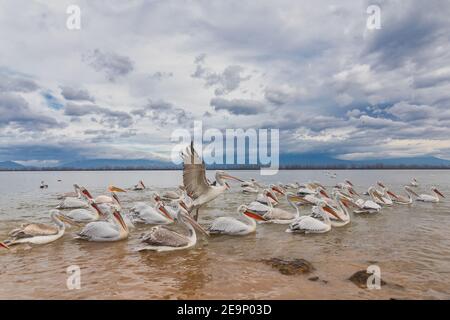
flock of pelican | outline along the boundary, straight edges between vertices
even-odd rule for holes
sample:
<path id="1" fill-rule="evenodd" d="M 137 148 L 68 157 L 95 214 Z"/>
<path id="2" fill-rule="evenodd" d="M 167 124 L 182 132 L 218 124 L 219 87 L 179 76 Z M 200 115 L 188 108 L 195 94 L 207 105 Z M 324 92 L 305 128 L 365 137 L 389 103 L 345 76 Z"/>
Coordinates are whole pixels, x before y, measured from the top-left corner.
<path id="1" fill-rule="evenodd" d="M 253 179 L 244 181 L 223 171 L 217 171 L 213 184 L 207 179 L 205 165 L 194 149 L 192 143 L 181 155 L 184 163 L 183 174 L 183 183 L 177 190 L 167 191 L 162 194 L 153 193 L 152 201 L 135 203 L 125 215 L 118 193 L 148 190 L 143 181 L 139 181 L 136 185 L 127 190 L 113 186 L 108 187 L 109 194 L 93 196 L 85 187 L 74 184 L 74 192 L 58 195 L 60 202 L 50 213 L 53 224 L 32 223 L 24 224 L 10 232 L 8 238 L 0 243 L 1 247 L 9 249 L 12 245 L 24 243 L 45 244 L 58 240 L 65 234 L 67 225 L 76 229 L 74 239 L 97 242 L 112 242 L 127 239 L 132 229 L 138 224 L 152 226 L 139 239 L 140 243 L 136 250 L 170 251 L 190 248 L 197 243 L 197 232 L 208 237 L 213 234 L 246 235 L 255 232 L 259 224 L 273 223 L 287 225 L 286 233 L 327 233 L 333 228 L 345 226 L 351 222 L 351 212 L 358 214 L 379 214 L 383 207 L 397 205 L 410 205 L 413 201 L 438 202 L 445 196 L 435 187 L 431 188 L 431 194 L 419 194 L 414 190 L 420 185 L 415 178 L 404 188 L 405 194 L 396 193 L 380 181 L 360 195 L 351 181 L 347 180 L 337 184 L 329 190 L 319 182 L 276 184 L 266 185 Z M 241 192 L 248 195 L 255 195 L 255 200 L 237 207 L 239 218 L 225 216 L 214 219 L 208 226 L 203 226 L 198 223 L 199 211 L 206 205 L 228 190 L 230 186 L 226 180 L 240 181 Z M 292 209 L 288 210 L 277 207 L 284 198 Z M 330 177 L 336 177 L 335 173 L 326 173 Z"/>

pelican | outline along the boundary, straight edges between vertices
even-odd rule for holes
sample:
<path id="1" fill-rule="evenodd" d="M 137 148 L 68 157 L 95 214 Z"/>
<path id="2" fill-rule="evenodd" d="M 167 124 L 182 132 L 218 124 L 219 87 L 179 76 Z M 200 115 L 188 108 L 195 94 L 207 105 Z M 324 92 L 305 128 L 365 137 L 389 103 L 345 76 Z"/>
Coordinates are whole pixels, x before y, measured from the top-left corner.
<path id="1" fill-rule="evenodd" d="M 59 200 L 62 200 L 69 197 L 74 198 L 82 198 L 82 196 L 79 185 L 78 184 L 74 184 L 73 186 L 75 191 L 73 192 L 68 192 L 57 196 L 58 201 Z"/>
<path id="2" fill-rule="evenodd" d="M 192 141 L 190 147 L 186 147 L 186 152 L 181 154 L 183 161 L 183 182 L 186 189 L 187 193 L 193 200 L 192 206 L 190 210 L 196 210 L 195 218 L 197 221 L 199 208 L 205 204 L 213 200 L 231 187 L 223 180 L 228 179 L 244 182 L 241 179 L 234 177 L 223 171 L 216 171 L 215 177 L 216 181 L 212 184 L 208 182 L 206 178 L 205 165 L 202 159 L 198 155 L 194 149 Z"/>
<path id="3" fill-rule="evenodd" d="M 399 195 L 392 192 L 392 201 L 397 204 L 408 205 L 408 204 L 412 204 L 413 200 L 413 199 L 412 195 L 417 196 L 419 196 L 408 186 L 404 186 L 405 192 L 406 190 L 407 197 L 403 196 L 404 195 Z"/>
<path id="4" fill-rule="evenodd" d="M 55 225 L 44 224 L 40 223 L 36 223 L 24 224 L 20 227 L 11 231 L 9 234 L 9 238 L 1 243 L 3 247 L 7 248 L 12 245 L 17 244 L 25 243 L 38 244 L 47 244 L 57 240 L 63 236 L 65 232 L 65 220 L 64 216 L 60 215 L 59 210 L 50 210 L 50 216 Z"/>
<path id="5" fill-rule="evenodd" d="M 244 193 L 250 194 L 251 193 L 258 193 L 260 188 L 251 186 L 247 186 L 243 188 L 242 191 Z"/>
<path id="6" fill-rule="evenodd" d="M 247 210 L 262 217 L 265 220 L 261 221 L 265 223 L 286 224 L 290 223 L 299 216 L 299 210 L 297 206 L 290 200 L 294 198 L 298 198 L 298 196 L 292 193 L 288 192 L 285 195 L 289 205 L 293 207 L 296 211 L 295 213 L 291 212 L 281 209 L 273 207 L 269 201 L 269 206 L 267 206 L 260 204 L 260 207 L 254 206 L 252 202 L 247 208 Z M 265 195 L 269 197 L 269 194 Z"/>
<path id="7" fill-rule="evenodd" d="M 368 190 L 368 193 L 374 202 L 380 205 L 387 206 L 391 206 L 393 203 L 390 197 L 385 197 L 384 195 L 385 193 L 383 189 L 383 192 L 381 192 L 375 189 L 375 187 L 371 186 Z"/>
<path id="8" fill-rule="evenodd" d="M 40 188 L 41 189 L 47 189 L 48 187 L 47 183 L 46 185 L 44 181 L 41 181 Z"/>
<path id="9" fill-rule="evenodd" d="M 419 186 L 418 182 L 416 178 L 412 178 L 412 180 L 410 182 L 409 186 L 413 187 L 417 187 Z"/>
<path id="10" fill-rule="evenodd" d="M 112 215 L 112 221 L 96 221 L 88 223 L 77 235 L 75 238 L 89 241 L 98 242 L 109 242 L 122 240 L 127 238 L 129 234 L 129 230 L 127 224 L 126 224 L 117 208 L 114 208 Z"/>
<path id="11" fill-rule="evenodd" d="M 262 217 L 247 210 L 247 206 L 241 205 L 236 211 L 245 218 L 245 222 L 239 220 L 231 217 L 220 217 L 214 220 L 209 227 L 208 230 L 210 234 L 216 234 L 239 235 L 246 235 L 252 233 L 256 231 L 256 220 L 265 221 Z"/>
<path id="12" fill-rule="evenodd" d="M 269 188 L 272 190 L 282 196 L 284 196 L 286 192 L 285 192 L 284 188 L 278 185 L 271 184 L 270 183 Z"/>
<path id="13" fill-rule="evenodd" d="M 69 197 L 64 199 L 57 205 L 56 209 L 73 209 L 84 208 L 88 208 L 89 206 L 88 202 L 82 199 L 81 199 Z"/>
<path id="14" fill-rule="evenodd" d="M 440 200 L 439 196 L 440 197 L 445 198 L 445 196 L 435 187 L 431 187 L 430 189 L 434 194 L 435 195 L 421 194 L 419 195 L 410 189 L 407 191 L 409 191 L 417 197 L 416 200 L 416 201 L 427 202 L 438 203 Z"/>
<path id="15" fill-rule="evenodd" d="M 262 193 L 258 194 L 258 195 L 255 201 L 251 202 L 248 208 L 253 211 L 267 211 L 272 207 L 274 203 L 278 203 L 279 202 L 277 198 L 274 193 L 270 190 L 269 189 L 265 189 Z"/>
<path id="16" fill-rule="evenodd" d="M 132 190 L 135 191 L 141 191 L 145 189 L 146 189 L 146 187 L 142 180 L 141 180 L 134 186 L 133 186 Z"/>
<path id="17" fill-rule="evenodd" d="M 257 188 L 262 188 L 264 187 L 255 180 L 256 179 L 253 179 L 253 178 L 248 181 L 244 181 L 241 185 L 242 188 L 248 187 Z"/>
<path id="18" fill-rule="evenodd" d="M 95 221 L 100 219 L 100 217 L 104 215 L 102 211 L 96 203 L 95 203 L 91 200 L 89 200 L 90 204 L 94 210 L 88 209 L 84 209 L 80 208 L 78 209 L 74 209 L 68 212 L 62 213 L 60 214 L 62 215 L 66 218 L 72 223 L 85 223 Z"/>
<path id="19" fill-rule="evenodd" d="M 158 252 L 167 251 L 180 250 L 189 248 L 193 246 L 197 243 L 197 237 L 195 228 L 209 237 L 209 233 L 201 226 L 185 211 L 178 206 L 177 217 L 176 221 L 184 227 L 188 231 L 188 235 L 181 234 L 161 226 L 152 227 L 149 232 L 141 237 L 142 247 L 138 248 L 137 251 L 149 250 L 153 250 Z"/>
<path id="20" fill-rule="evenodd" d="M 318 214 L 322 217 L 324 221 L 318 219 L 311 216 L 300 216 L 290 224 L 286 232 L 294 233 L 295 232 L 308 234 L 309 233 L 325 233 L 331 230 L 331 223 L 327 212 L 335 216 L 335 211 L 322 201 L 318 206 Z M 339 220 L 339 215 L 335 217 Z"/>
<path id="21" fill-rule="evenodd" d="M 121 203 L 116 193 L 117 192 L 126 192 L 126 191 L 120 188 L 112 186 L 109 186 L 107 190 L 111 192 L 111 196 L 104 195 L 100 195 L 98 196 L 94 199 L 90 193 L 86 188 L 82 187 L 81 190 L 82 194 L 84 194 L 88 199 L 93 200 L 94 203 L 99 204 L 109 204 L 114 205 L 118 208 L 120 209 L 121 207 Z"/>
<path id="22" fill-rule="evenodd" d="M 169 224 L 174 222 L 174 218 L 172 216 L 168 211 L 161 201 L 159 201 L 159 196 L 155 196 L 155 205 L 153 206 L 143 203 L 139 203 L 130 209 L 130 213 L 133 215 L 133 221 L 148 224 Z"/>
<path id="23" fill-rule="evenodd" d="M 362 214 L 365 213 L 376 213 L 380 212 L 381 208 L 381 206 L 372 200 L 365 200 L 361 198 L 357 199 L 352 202 L 359 208 L 353 212 L 357 213 Z"/>
<path id="24" fill-rule="evenodd" d="M 350 215 L 348 209 L 348 203 L 351 202 L 348 198 L 336 192 L 334 196 L 334 201 L 335 205 L 330 205 L 330 202 L 324 201 L 328 208 L 334 212 L 329 214 L 330 222 L 332 227 L 341 227 L 347 225 L 351 221 Z"/>

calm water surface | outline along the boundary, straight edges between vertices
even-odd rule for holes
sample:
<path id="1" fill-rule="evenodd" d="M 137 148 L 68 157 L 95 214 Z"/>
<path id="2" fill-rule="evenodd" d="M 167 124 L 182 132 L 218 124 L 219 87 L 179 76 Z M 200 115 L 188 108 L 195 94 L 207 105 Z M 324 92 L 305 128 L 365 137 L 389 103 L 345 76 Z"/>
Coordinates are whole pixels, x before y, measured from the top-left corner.
<path id="1" fill-rule="evenodd" d="M 253 177 L 268 182 L 303 182 L 317 180 L 329 187 L 346 178 L 353 181 L 358 191 L 362 192 L 379 179 L 397 192 L 415 176 L 420 182 L 419 191 L 429 193 L 430 186 L 435 185 L 448 197 L 439 204 L 415 203 L 409 206 L 397 206 L 383 209 L 380 214 L 372 216 L 352 215 L 352 223 L 342 228 L 336 228 L 324 235 L 302 235 L 285 233 L 286 225 L 258 225 L 256 233 L 243 237 L 219 236 L 200 241 L 194 249 L 166 253 L 134 252 L 138 239 L 150 226 L 140 226 L 133 230 L 128 240 L 114 243 L 91 243 L 73 239 L 74 228 L 68 229 L 63 238 L 46 246 L 22 246 L 0 251 L 0 299 L 36 298 L 47 299 L 235 299 L 243 298 L 258 299 L 386 299 L 390 298 L 435 299 L 450 299 L 450 171 L 415 171 L 371 170 L 337 171 L 338 179 L 331 179 L 320 170 L 314 171 L 282 171 L 275 177 L 260 177 L 258 171 L 238 171 L 233 174 L 246 179 Z M 0 238 L 5 238 L 10 230 L 25 221 L 49 222 L 48 211 L 58 204 L 57 193 L 72 191 L 72 183 L 84 185 L 94 194 L 105 194 L 108 184 L 129 188 L 142 178 L 151 190 L 121 194 L 126 212 L 136 201 L 148 201 L 153 191 L 167 190 L 182 183 L 180 171 L 139 171 L 85 172 L 0 172 Z M 200 223 L 205 224 L 218 216 L 237 216 L 236 209 L 240 204 L 251 202 L 255 196 L 242 194 L 238 185 L 234 184 L 232 190 L 217 199 L 201 211 Z M 260 260 L 272 258 L 302 258 L 311 262 L 316 270 L 310 275 L 285 276 Z M 389 284 L 378 290 L 362 290 L 347 280 L 354 272 L 367 268 L 371 264 L 376 264 L 381 268 L 382 278 Z M 66 267 L 77 264 L 81 269 L 81 290 L 67 290 Z M 40 191 L 39 186 L 41 179 L 50 185 L 48 189 Z M 319 276 L 319 282 L 307 280 L 313 276 Z M 290 209 L 284 200 L 280 207 Z"/>

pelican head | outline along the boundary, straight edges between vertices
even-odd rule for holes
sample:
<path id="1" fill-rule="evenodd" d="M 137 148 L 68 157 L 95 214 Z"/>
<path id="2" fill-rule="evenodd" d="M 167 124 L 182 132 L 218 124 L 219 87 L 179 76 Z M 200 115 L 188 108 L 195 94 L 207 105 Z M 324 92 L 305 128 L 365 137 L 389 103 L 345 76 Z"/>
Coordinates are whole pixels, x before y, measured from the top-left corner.
<path id="1" fill-rule="evenodd" d="M 269 198 L 270 198 L 276 202 L 277 203 L 279 203 L 279 201 L 276 196 L 271 190 L 267 189 L 265 189 L 263 194 Z"/>
<path id="2" fill-rule="evenodd" d="M 446 197 L 435 187 L 432 187 L 431 190 L 441 197 L 444 198 Z"/>
<path id="3" fill-rule="evenodd" d="M 80 190 L 83 195 L 88 199 L 91 199 L 92 201 L 93 198 L 89 191 L 84 187 L 81 187 Z"/>
<path id="4" fill-rule="evenodd" d="M 266 219 L 259 215 L 249 210 L 247 206 L 245 205 L 240 205 L 237 210 L 237 212 L 242 214 L 255 220 L 262 221 L 266 221 Z"/>
<path id="5" fill-rule="evenodd" d="M 408 186 L 404 186 L 404 189 L 408 192 L 409 192 L 415 196 L 418 197 L 420 196 L 413 190 Z"/>
<path id="6" fill-rule="evenodd" d="M 345 179 L 345 182 L 352 187 L 354 187 L 353 183 L 349 180 L 347 179 Z"/>
<path id="7" fill-rule="evenodd" d="M 335 217 L 339 220 L 343 220 L 337 213 L 334 208 L 330 207 L 325 201 L 320 201 L 318 205 L 320 209 L 321 209 L 326 212 L 329 213 Z"/>
<path id="8" fill-rule="evenodd" d="M 377 181 L 377 185 L 381 187 L 382 188 L 387 188 L 385 186 L 381 181 Z"/>
<path id="9" fill-rule="evenodd" d="M 270 187 L 270 189 L 282 195 L 285 195 L 285 192 L 280 186 L 272 184 L 268 187 Z"/>
<path id="10" fill-rule="evenodd" d="M 220 170 L 218 171 L 216 171 L 215 177 L 217 182 L 221 185 L 224 185 L 224 179 L 233 180 L 240 182 L 244 182 L 242 179 L 235 177 L 231 175 L 224 171 Z"/>
<path id="11" fill-rule="evenodd" d="M 177 220 L 181 220 L 181 221 L 186 223 L 186 222 L 193 226 L 194 228 L 202 233 L 207 236 L 209 236 L 210 235 L 208 231 L 206 230 L 199 224 L 188 214 L 182 210 L 179 210 L 177 214 Z"/>
<path id="12" fill-rule="evenodd" d="M 113 216 L 117 219 L 124 230 L 128 230 L 128 228 L 121 214 L 118 209 L 115 208 L 112 214 L 113 214 Z"/>
<path id="13" fill-rule="evenodd" d="M 170 214 L 162 203 L 163 202 L 158 202 L 157 207 L 158 210 L 165 216 L 170 220 L 172 221 L 174 220 Z"/>

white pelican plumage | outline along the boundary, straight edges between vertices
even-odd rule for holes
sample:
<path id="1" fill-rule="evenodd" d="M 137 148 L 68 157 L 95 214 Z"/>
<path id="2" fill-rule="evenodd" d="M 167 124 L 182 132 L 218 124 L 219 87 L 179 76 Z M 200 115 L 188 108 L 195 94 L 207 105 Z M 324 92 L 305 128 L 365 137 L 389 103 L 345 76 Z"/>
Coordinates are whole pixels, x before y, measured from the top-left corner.
<path id="1" fill-rule="evenodd" d="M 195 151 L 193 145 L 192 141 L 190 147 L 187 147 L 185 153 L 180 153 L 183 160 L 183 182 L 186 189 L 187 193 L 193 200 L 192 206 L 190 210 L 196 210 L 195 218 L 197 221 L 199 208 L 205 204 L 213 200 L 231 187 L 223 180 L 228 179 L 244 182 L 241 179 L 234 177 L 223 171 L 216 171 L 215 177 L 216 181 L 212 184 L 207 181 L 206 176 L 205 164 Z"/>
<path id="2" fill-rule="evenodd" d="M 376 203 L 383 206 L 391 206 L 393 203 L 392 199 L 388 196 L 387 197 L 384 189 L 382 192 L 381 192 L 375 189 L 376 188 L 372 186 L 368 189 L 368 193 L 372 200 Z"/>
<path id="3" fill-rule="evenodd" d="M 410 189 L 408 190 L 413 194 L 417 196 L 416 201 L 427 202 L 437 203 L 440 202 L 440 197 L 445 198 L 445 196 L 435 187 L 431 187 L 430 189 L 434 194 L 431 195 L 427 194 L 421 194 L 419 195 Z"/>
<path id="4" fill-rule="evenodd" d="M 161 226 L 152 227 L 149 232 L 145 234 L 141 237 L 142 247 L 138 248 L 137 251 L 150 250 L 161 252 L 164 251 L 169 251 L 186 249 L 194 246 L 197 242 L 197 237 L 195 229 L 196 229 L 209 237 L 209 233 L 192 218 L 190 216 L 186 211 L 178 207 L 177 217 L 176 221 L 184 227 L 187 231 L 188 235 L 183 234 L 170 230 L 165 227 Z"/>
<path id="5" fill-rule="evenodd" d="M 335 215 L 335 212 L 324 202 L 320 202 L 318 206 L 318 213 L 323 219 L 323 221 L 318 219 L 311 216 L 300 216 L 292 222 L 286 232 L 297 233 L 306 233 L 304 234 L 313 233 L 325 233 L 331 230 L 331 223 L 329 218 L 328 213 Z M 336 217 L 338 220 L 339 218 L 337 215 Z"/>
<path id="6" fill-rule="evenodd" d="M 256 220 L 265 221 L 262 217 L 247 210 L 247 206 L 241 205 L 237 210 L 238 213 L 245 218 L 245 221 L 241 221 L 235 218 L 231 217 L 220 217 L 214 220 L 208 228 L 209 234 L 216 234 L 239 235 L 246 235 L 252 233 L 256 231 Z"/>
<path id="7" fill-rule="evenodd" d="M 132 215 L 134 223 L 135 222 L 149 224 L 170 224 L 174 222 L 174 218 L 172 216 L 168 211 L 162 202 L 158 200 L 156 200 L 160 198 L 155 196 L 155 204 L 154 206 L 143 203 L 138 203 L 129 210 Z"/>
<path id="8" fill-rule="evenodd" d="M 294 208 L 297 212 L 292 212 L 282 209 L 273 207 L 270 202 L 268 206 L 264 205 L 260 203 L 259 204 L 252 202 L 246 209 L 251 213 L 257 214 L 264 219 L 261 223 L 287 224 L 290 223 L 299 216 L 299 210 L 297 206 L 293 203 L 291 199 L 295 198 L 297 200 L 298 196 L 292 193 L 288 192 L 284 194 L 290 206 Z M 269 192 L 266 197 L 271 196 Z"/>
<path id="9" fill-rule="evenodd" d="M 74 184 L 73 186 L 75 191 L 73 192 L 69 192 L 58 195 L 57 198 L 58 200 L 62 200 L 68 197 L 75 198 L 83 198 L 82 194 L 81 193 L 80 188 L 78 184 Z"/>
<path id="10" fill-rule="evenodd" d="M 57 240 L 63 236 L 65 232 L 65 218 L 60 214 L 58 210 L 50 210 L 50 216 L 55 225 L 44 224 L 40 223 L 34 223 L 24 224 L 20 227 L 11 231 L 9 234 L 9 238 L 1 243 L 2 246 L 6 248 L 12 245 L 24 243 L 39 244 L 45 244 L 50 243 Z"/>
<path id="11" fill-rule="evenodd" d="M 77 209 L 74 209 L 68 212 L 64 212 L 60 214 L 70 221 L 70 222 L 75 223 L 86 223 L 98 220 L 104 215 L 100 208 L 91 200 L 89 200 L 92 209 L 85 209 L 81 208 Z"/>
<path id="12" fill-rule="evenodd" d="M 128 227 L 120 213 L 116 208 L 114 208 L 111 221 L 96 221 L 88 223 L 81 231 L 77 233 L 76 239 L 80 239 L 95 242 L 110 242 L 122 240 L 127 238 L 129 234 L 129 230 Z"/>
<path id="13" fill-rule="evenodd" d="M 378 204 L 372 200 L 365 200 L 361 198 L 354 200 L 354 203 L 358 209 L 354 210 L 354 212 L 360 214 L 364 214 L 368 213 L 368 214 L 381 212 L 380 211 L 382 207 Z"/>
<path id="14" fill-rule="evenodd" d="M 270 190 L 268 189 L 264 189 L 262 193 L 258 194 L 258 195 L 255 201 L 251 202 L 248 206 L 249 209 L 253 211 L 267 211 L 271 208 L 273 207 L 274 203 L 278 203 L 279 202 L 277 198 L 274 193 Z"/>

